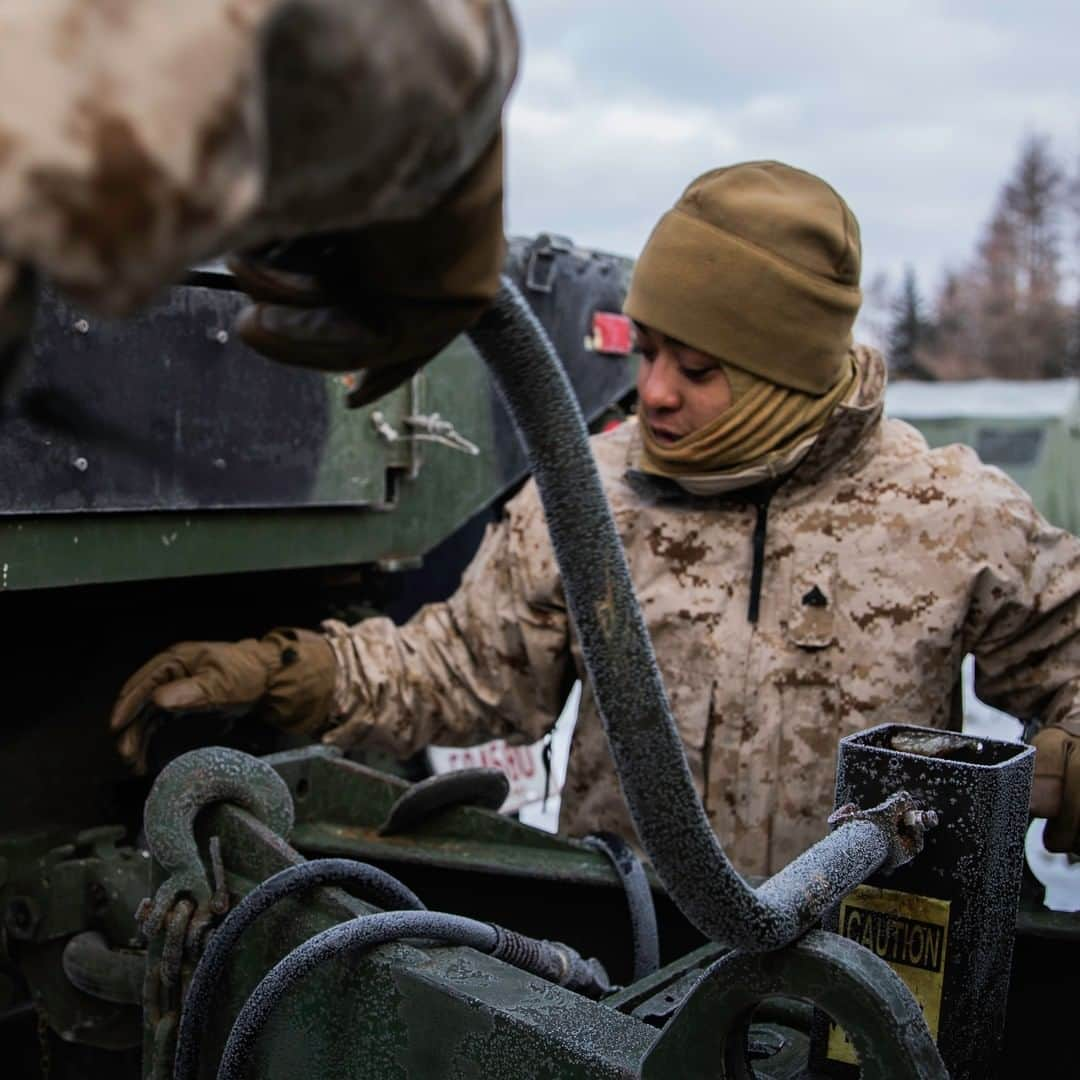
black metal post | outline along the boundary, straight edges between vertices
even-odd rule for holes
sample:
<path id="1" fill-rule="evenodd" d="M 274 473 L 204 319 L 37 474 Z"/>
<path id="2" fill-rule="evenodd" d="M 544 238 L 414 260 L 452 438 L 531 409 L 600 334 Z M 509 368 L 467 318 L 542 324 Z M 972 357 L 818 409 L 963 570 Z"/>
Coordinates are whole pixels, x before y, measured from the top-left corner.
<path id="1" fill-rule="evenodd" d="M 836 797 L 839 817 L 845 804 L 872 805 L 903 788 L 925 809 L 912 812 L 911 828 L 920 828 L 919 814 L 936 813 L 937 825 L 925 833 L 925 846 L 919 858 L 891 872 L 878 871 L 827 915 L 823 926 L 860 943 L 890 963 L 919 1000 L 952 1080 L 987 1080 L 997 1075 L 1003 1033 L 1034 758 L 1032 747 L 901 725 L 886 725 L 846 737 L 840 744 Z M 836 1076 L 858 1075 L 848 1047 L 837 1029 L 820 1026 L 811 1059 L 820 1070 Z"/>

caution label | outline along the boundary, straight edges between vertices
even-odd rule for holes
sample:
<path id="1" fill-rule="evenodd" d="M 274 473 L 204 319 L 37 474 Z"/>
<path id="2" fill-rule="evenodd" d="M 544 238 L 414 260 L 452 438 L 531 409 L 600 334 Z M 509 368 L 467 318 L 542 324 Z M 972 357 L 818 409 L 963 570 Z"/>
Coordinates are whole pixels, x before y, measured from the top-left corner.
<path id="1" fill-rule="evenodd" d="M 859 943 L 889 963 L 911 991 L 921 1007 L 933 1039 L 937 1039 L 948 937 L 949 901 L 861 885 L 841 903 L 838 933 Z M 833 1060 L 854 1064 L 859 1063 L 854 1048 L 842 1030 L 833 1023 L 829 1031 L 828 1057 Z"/>

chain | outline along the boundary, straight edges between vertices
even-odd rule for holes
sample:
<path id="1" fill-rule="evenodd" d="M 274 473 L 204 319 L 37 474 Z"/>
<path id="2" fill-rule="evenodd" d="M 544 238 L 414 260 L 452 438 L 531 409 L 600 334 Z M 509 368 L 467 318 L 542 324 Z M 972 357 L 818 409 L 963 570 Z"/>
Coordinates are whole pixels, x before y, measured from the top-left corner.
<path id="1" fill-rule="evenodd" d="M 42 1080 L 49 1080 L 52 1070 L 50 1029 L 46 1015 L 43 1008 L 36 1005 L 35 1009 L 37 1016 L 37 1033 L 39 1045 L 39 1057 Z"/>

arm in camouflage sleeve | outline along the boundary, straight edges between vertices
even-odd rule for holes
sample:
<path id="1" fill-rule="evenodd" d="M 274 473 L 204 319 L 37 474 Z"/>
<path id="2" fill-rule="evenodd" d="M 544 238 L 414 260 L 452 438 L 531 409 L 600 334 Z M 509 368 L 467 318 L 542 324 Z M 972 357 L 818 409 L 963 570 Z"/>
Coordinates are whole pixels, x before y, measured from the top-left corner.
<path id="1" fill-rule="evenodd" d="M 431 742 L 462 745 L 495 735 L 538 739 L 555 719 L 570 659 L 569 621 L 536 488 L 532 482 L 508 505 L 505 520 L 489 529 L 458 590 L 447 602 L 425 606 L 408 624 L 398 628 L 387 618 L 371 618 L 352 627 L 331 623 L 326 628 L 339 663 L 335 707 L 340 722 L 323 739 L 339 746 L 378 745 L 404 757 Z"/>
<path id="2" fill-rule="evenodd" d="M 49 276 L 81 303 L 115 315 L 129 312 L 199 259 L 228 250 L 318 232 L 422 217 L 473 167 L 498 133 L 502 107 L 517 68 L 517 40 L 506 0 L 188 0 L 184 3 L 6 0 L 0 7 L 0 255 Z"/>
<path id="3" fill-rule="evenodd" d="M 1080 539 L 1050 525 L 1036 510 L 1027 495 L 1003 476 L 990 473 L 986 498 L 979 507 L 972 539 L 983 547 L 985 564 L 975 583 L 970 604 L 968 645 L 976 659 L 975 690 L 984 701 L 1042 728 L 1034 740 L 1037 750 L 1032 812 L 1049 819 L 1045 842 L 1051 850 L 1077 850 L 1080 845 Z"/>

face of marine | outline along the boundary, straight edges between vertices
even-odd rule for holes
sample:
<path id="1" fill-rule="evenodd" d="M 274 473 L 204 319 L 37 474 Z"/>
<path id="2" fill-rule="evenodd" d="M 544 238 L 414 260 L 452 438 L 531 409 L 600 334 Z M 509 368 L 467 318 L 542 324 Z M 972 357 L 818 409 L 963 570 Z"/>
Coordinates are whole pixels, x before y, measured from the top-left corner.
<path id="1" fill-rule="evenodd" d="M 642 355 L 637 379 L 639 421 L 647 425 L 654 439 L 659 445 L 672 445 L 708 424 L 729 407 L 732 399 L 731 389 L 719 359 L 640 323 L 635 323 L 637 345 Z"/>

